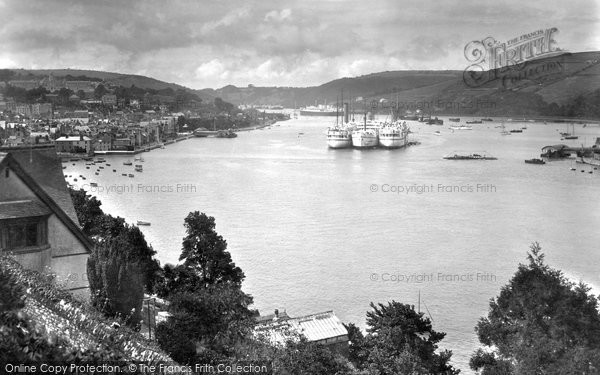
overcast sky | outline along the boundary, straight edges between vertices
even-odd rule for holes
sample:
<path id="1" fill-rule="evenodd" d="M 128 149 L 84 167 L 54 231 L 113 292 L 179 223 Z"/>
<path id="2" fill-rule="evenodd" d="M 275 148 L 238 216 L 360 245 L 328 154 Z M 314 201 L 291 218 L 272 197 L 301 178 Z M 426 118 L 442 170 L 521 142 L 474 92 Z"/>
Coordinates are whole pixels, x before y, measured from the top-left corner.
<path id="1" fill-rule="evenodd" d="M 210 0 L 0 0 L 0 68 L 60 68 L 89 69 L 145 75 L 194 88 L 219 87 L 229 84 L 244 86 L 251 84 L 263 86 L 312 86 L 335 79 L 389 70 L 424 69 L 464 69 L 468 64 L 463 54 L 466 43 L 491 36 L 502 42 L 539 29 L 557 27 L 559 31 L 555 38 L 559 47 L 570 52 L 600 51 L 600 8 L 595 0 L 463 0 L 459 1 L 427 0 L 410 1 L 398 0 L 307 0 L 255 0 Z"/>

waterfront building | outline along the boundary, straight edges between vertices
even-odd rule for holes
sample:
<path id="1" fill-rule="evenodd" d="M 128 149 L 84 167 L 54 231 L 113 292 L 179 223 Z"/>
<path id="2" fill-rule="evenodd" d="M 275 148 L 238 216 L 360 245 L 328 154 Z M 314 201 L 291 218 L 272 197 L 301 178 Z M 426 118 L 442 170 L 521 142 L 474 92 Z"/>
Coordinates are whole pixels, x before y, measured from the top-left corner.
<path id="1" fill-rule="evenodd" d="M 0 251 L 13 253 L 15 257 L 24 267 L 43 273 L 50 272 L 56 275 L 58 281 L 68 290 L 78 294 L 89 295 L 89 287 L 86 270 L 88 256 L 93 245 L 81 230 L 68 188 L 63 176 L 61 163 L 53 146 L 31 146 L 22 148 L 3 149 L 0 154 Z"/>
<path id="2" fill-rule="evenodd" d="M 55 140 L 56 146 L 56 152 L 61 153 L 82 153 L 89 154 L 93 153 L 91 138 L 82 135 L 80 136 L 64 136 L 59 138 Z"/>

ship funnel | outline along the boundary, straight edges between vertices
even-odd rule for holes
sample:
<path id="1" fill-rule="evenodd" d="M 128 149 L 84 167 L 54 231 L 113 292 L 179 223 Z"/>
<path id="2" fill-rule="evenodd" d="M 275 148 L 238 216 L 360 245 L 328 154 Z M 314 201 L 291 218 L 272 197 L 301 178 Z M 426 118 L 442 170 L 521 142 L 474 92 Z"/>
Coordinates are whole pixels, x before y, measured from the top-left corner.
<path id="1" fill-rule="evenodd" d="M 343 103 L 343 104 L 344 122 L 347 123 L 349 122 L 349 104 L 347 103 Z"/>

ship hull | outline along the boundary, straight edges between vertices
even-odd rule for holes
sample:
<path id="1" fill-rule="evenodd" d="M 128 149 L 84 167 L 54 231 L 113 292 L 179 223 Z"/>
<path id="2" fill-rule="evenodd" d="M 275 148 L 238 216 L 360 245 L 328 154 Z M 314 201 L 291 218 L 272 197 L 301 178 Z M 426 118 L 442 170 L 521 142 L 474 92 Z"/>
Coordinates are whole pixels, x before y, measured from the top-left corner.
<path id="1" fill-rule="evenodd" d="M 377 147 L 379 142 L 378 140 L 378 136 L 375 134 L 359 132 L 352 133 L 352 146 L 356 148 L 370 148 Z"/>
<path id="2" fill-rule="evenodd" d="M 388 148 L 400 148 L 406 146 L 406 138 L 404 137 L 399 136 L 393 137 L 384 137 L 380 136 L 379 140 L 379 144 L 381 147 Z"/>
<path id="3" fill-rule="evenodd" d="M 336 111 L 314 111 L 304 110 L 300 110 L 300 115 L 303 116 L 333 116 L 340 115 L 340 112 Z"/>

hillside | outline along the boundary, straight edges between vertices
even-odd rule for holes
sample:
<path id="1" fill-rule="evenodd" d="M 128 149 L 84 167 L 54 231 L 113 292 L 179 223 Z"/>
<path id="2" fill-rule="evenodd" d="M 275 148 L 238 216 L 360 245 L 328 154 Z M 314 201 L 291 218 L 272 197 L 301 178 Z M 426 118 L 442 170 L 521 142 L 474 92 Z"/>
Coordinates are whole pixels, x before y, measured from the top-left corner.
<path id="1" fill-rule="evenodd" d="M 558 106 L 571 107 L 577 98 L 591 100 L 595 90 L 600 89 L 600 52 L 584 52 L 582 53 L 564 53 L 534 60 L 518 66 L 483 72 L 483 81 L 474 83 L 465 78 L 462 71 L 457 70 L 443 71 L 395 71 L 376 73 L 353 78 L 342 78 L 318 86 L 302 88 L 282 87 L 248 87 L 240 88 L 230 85 L 217 90 L 208 89 L 199 91 L 209 95 L 218 96 L 234 104 L 275 105 L 282 105 L 286 107 L 300 107 L 317 103 L 334 103 L 339 100 L 342 90 L 345 97 L 362 97 L 370 101 L 384 99 L 400 102 L 400 108 L 413 109 L 420 105 L 429 113 L 464 113 L 496 115 L 501 114 L 548 114 L 548 108 L 554 103 Z"/>
<path id="2" fill-rule="evenodd" d="M 68 75 L 74 77 L 86 77 L 92 79 L 98 79 L 113 85 L 127 87 L 135 86 L 139 88 L 159 90 L 170 88 L 174 90 L 181 89 L 192 92 L 199 95 L 202 100 L 212 102 L 215 98 L 208 93 L 190 89 L 184 86 L 173 83 L 169 83 L 152 78 L 140 75 L 127 74 L 90 70 L 66 69 L 11 69 L 16 75 L 13 79 L 17 80 L 22 79 L 30 79 L 34 78 L 39 79 L 46 77 L 51 74 L 55 77 L 61 78 Z"/>

